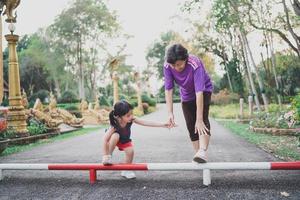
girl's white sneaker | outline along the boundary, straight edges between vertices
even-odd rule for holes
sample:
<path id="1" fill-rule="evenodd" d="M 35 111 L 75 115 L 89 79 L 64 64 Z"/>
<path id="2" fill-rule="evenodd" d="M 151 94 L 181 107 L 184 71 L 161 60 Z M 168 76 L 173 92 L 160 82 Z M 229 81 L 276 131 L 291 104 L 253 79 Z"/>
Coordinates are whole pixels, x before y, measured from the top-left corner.
<path id="1" fill-rule="evenodd" d="M 127 179 L 132 179 L 136 178 L 136 176 L 134 172 L 132 171 L 122 171 L 121 174 L 121 176 Z"/>
<path id="2" fill-rule="evenodd" d="M 112 156 L 110 155 L 103 155 L 102 162 L 103 165 L 112 165 L 113 164 L 112 161 Z"/>

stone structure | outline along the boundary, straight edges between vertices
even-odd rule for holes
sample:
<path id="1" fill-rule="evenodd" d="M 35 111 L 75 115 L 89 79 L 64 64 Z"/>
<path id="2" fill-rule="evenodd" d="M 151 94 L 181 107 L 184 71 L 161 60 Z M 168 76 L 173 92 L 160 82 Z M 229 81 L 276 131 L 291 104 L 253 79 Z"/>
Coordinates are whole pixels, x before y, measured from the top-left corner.
<path id="1" fill-rule="evenodd" d="M 102 123 L 107 123 L 109 118 L 109 111 L 108 111 L 104 109 L 99 109 L 101 108 L 96 105 L 99 105 L 99 101 L 98 103 L 96 99 L 96 104 L 93 109 L 92 103 L 89 103 L 89 104 L 84 100 L 83 99 L 80 105 L 80 110 L 82 115 L 84 119 L 84 124 L 89 125 L 98 125 Z"/>
<path id="2" fill-rule="evenodd" d="M 49 111 L 48 111 L 50 116 L 55 119 L 57 120 L 61 120 L 66 124 L 70 126 L 78 128 L 83 126 L 83 123 L 84 119 L 82 118 L 78 118 L 66 110 L 59 108 L 57 108 L 57 102 L 55 97 L 51 91 L 50 96 Z"/>
<path id="3" fill-rule="evenodd" d="M 61 124 L 63 123 L 63 120 L 61 120 L 53 119 L 50 115 L 43 112 L 44 110 L 43 106 L 39 98 L 37 98 L 33 108 L 28 111 L 29 116 L 31 116 L 35 118 L 41 122 L 45 124 L 50 128 L 56 128 Z"/>

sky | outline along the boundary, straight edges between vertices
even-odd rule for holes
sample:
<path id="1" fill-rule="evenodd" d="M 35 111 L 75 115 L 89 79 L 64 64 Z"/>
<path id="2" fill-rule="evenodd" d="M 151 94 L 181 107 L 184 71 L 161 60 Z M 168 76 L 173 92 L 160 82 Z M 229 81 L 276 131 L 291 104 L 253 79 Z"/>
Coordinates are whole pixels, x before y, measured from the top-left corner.
<path id="1" fill-rule="evenodd" d="M 129 40 L 127 42 L 127 51 L 124 53 L 131 55 L 126 59 L 127 64 L 134 65 L 140 70 L 145 69 L 147 65 L 145 58 L 147 48 L 154 40 L 159 38 L 161 33 L 171 30 L 184 34 L 185 27 L 187 26 L 186 21 L 182 19 L 183 14 L 180 10 L 180 3 L 182 4 L 185 0 L 109 0 L 108 3 L 109 8 L 117 12 L 119 22 L 123 28 L 125 33 L 134 36 Z M 27 34 L 31 34 L 35 32 L 40 28 L 46 27 L 53 23 L 55 19 L 62 11 L 68 7 L 73 0 L 22 0 L 17 10 L 17 18 L 16 29 L 14 33 L 21 36 Z M 150 82 L 155 83 L 152 86 L 153 92 L 156 92 L 163 83 L 158 83 L 155 78 Z M 3 35 L 8 34 L 9 33 L 6 22 L 3 23 Z M 7 47 L 7 42 L 3 38 L 3 48 Z M 175 15 L 180 17 L 174 17 Z"/>
<path id="2" fill-rule="evenodd" d="M 127 63 L 138 66 L 146 67 L 145 53 L 146 49 L 155 39 L 159 38 L 160 33 L 165 32 L 172 29 L 180 32 L 185 22 L 182 20 L 172 17 L 176 14 L 180 15 L 179 4 L 183 0 L 113 0 L 109 0 L 108 4 L 111 9 L 116 11 L 125 33 L 135 36 L 128 41 L 128 54 L 133 55 L 128 58 Z M 15 33 L 21 36 L 25 34 L 32 34 L 42 27 L 46 27 L 53 23 L 56 16 L 60 14 L 71 2 L 71 0 L 21 0 L 21 3 L 17 9 L 17 20 Z M 6 22 L 4 22 L 3 33 L 4 35 L 9 33 Z M 6 47 L 6 43 L 4 40 L 3 47 Z"/>
<path id="3" fill-rule="evenodd" d="M 186 1 L 184 0 L 107 0 L 108 4 L 111 9 L 116 11 L 118 16 L 119 21 L 124 30 L 124 32 L 135 37 L 127 41 L 127 50 L 125 53 L 132 55 L 127 58 L 127 64 L 133 65 L 142 69 L 146 68 L 147 64 L 145 58 L 147 48 L 154 40 L 159 38 L 161 33 L 171 30 L 178 32 L 184 36 L 186 28 L 190 25 L 185 19 L 184 21 L 185 16 L 180 10 L 181 5 Z M 68 7 L 72 0 L 22 0 L 17 10 L 17 20 L 15 33 L 21 36 L 25 34 L 31 34 L 35 32 L 40 28 L 48 26 L 54 22 L 55 17 L 59 15 L 62 11 Z M 256 34 L 252 34 L 249 38 L 251 50 L 253 48 L 254 57 L 257 64 L 261 59 L 259 53 L 262 50 L 258 50 L 259 46 L 258 40 L 261 40 L 260 36 Z M 187 17 L 190 19 L 204 20 L 205 12 L 206 11 L 210 10 L 209 3 L 210 5 L 210 0 L 204 0 L 202 4 L 202 10 L 206 10 L 202 13 L 196 12 L 197 17 L 190 15 Z M 216 72 L 221 75 L 224 71 L 220 69 L 223 68 L 216 63 Z M 8 34 L 9 33 L 6 22 L 4 22 L 3 35 Z M 3 38 L 3 47 L 7 47 L 7 42 Z M 158 88 L 157 83 L 155 87 Z"/>

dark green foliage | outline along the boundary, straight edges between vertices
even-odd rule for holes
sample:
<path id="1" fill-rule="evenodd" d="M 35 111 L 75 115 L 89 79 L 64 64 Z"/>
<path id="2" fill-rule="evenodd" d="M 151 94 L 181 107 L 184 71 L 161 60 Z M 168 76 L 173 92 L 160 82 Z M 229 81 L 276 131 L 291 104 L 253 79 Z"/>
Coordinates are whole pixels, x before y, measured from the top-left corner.
<path id="1" fill-rule="evenodd" d="M 58 101 L 60 103 L 72 103 L 79 102 L 79 101 L 76 94 L 74 92 L 70 91 L 64 91 Z"/>
<path id="2" fill-rule="evenodd" d="M 244 96 L 244 85 L 241 72 L 239 66 L 239 60 L 235 57 L 233 58 L 225 63 L 224 64 L 224 60 L 221 64 L 226 65 L 225 70 L 226 72 L 223 76 L 219 81 L 217 85 L 218 85 L 217 89 L 219 90 L 223 90 L 225 88 L 230 88 L 229 85 L 228 78 L 226 73 L 230 73 L 229 74 L 229 75 L 232 85 L 233 93 L 238 93 L 241 97 Z"/>
<path id="3" fill-rule="evenodd" d="M 68 112 L 72 113 L 71 114 L 75 115 L 76 118 L 82 118 L 82 115 L 80 111 L 76 110 L 75 111 L 73 110 Z"/>
<path id="4" fill-rule="evenodd" d="M 136 96 L 132 96 L 131 98 L 130 96 L 129 102 L 133 107 L 137 107 L 138 105 L 138 101 Z"/>
<path id="5" fill-rule="evenodd" d="M 292 108 L 295 112 L 296 117 L 296 121 L 300 124 L 300 92 L 298 95 L 293 98 L 292 103 Z"/>
<path id="6" fill-rule="evenodd" d="M 1 132 L 0 135 L 0 139 L 4 139 L 13 138 L 16 136 L 16 132 L 14 130 L 7 128 L 7 129 Z"/>
<path id="7" fill-rule="evenodd" d="M 147 103 L 142 103 L 142 107 L 143 107 L 144 114 L 148 114 L 149 112 L 149 104 Z"/>
<path id="8" fill-rule="evenodd" d="M 156 106 L 156 102 L 155 99 L 154 99 L 150 97 L 145 93 L 143 94 L 142 95 L 142 101 L 143 103 L 147 103 L 149 107 L 150 106 Z"/>
<path id="9" fill-rule="evenodd" d="M 173 102 L 176 103 L 180 102 L 181 101 L 179 92 L 179 88 L 177 84 L 175 84 L 175 87 L 173 89 Z M 164 85 L 160 88 L 159 92 L 158 101 L 160 103 L 165 103 L 165 86 Z"/>
<path id="10" fill-rule="evenodd" d="M 79 110 L 78 105 L 72 104 L 67 104 L 64 109 L 68 111 L 78 111 Z"/>
<path id="11" fill-rule="evenodd" d="M 42 101 L 40 102 L 45 102 L 45 100 L 49 95 L 49 91 L 42 89 L 43 90 L 39 90 L 36 94 L 35 92 L 34 94 L 30 96 L 29 101 L 32 102 L 36 102 L 34 101 L 38 98 Z"/>
<path id="12" fill-rule="evenodd" d="M 125 95 L 124 94 L 120 94 L 119 97 L 120 100 L 123 100 L 128 101 L 129 98 Z"/>
<path id="13" fill-rule="evenodd" d="M 282 94 L 288 96 L 293 96 L 297 94 L 300 90 L 300 60 L 298 56 L 292 55 L 285 55 L 277 54 L 276 60 L 277 66 L 278 69 L 279 67 L 278 74 L 279 82 Z"/>
<path id="14" fill-rule="evenodd" d="M 163 65 L 164 61 L 165 51 L 166 48 L 175 37 L 176 35 L 174 32 L 170 31 L 169 32 L 161 34 L 159 41 L 155 41 L 155 43 L 150 46 L 147 51 L 146 59 L 151 65 L 150 67 L 154 68 L 155 71 L 158 72 L 158 78 L 161 79 L 163 78 Z"/>
<path id="15" fill-rule="evenodd" d="M 27 128 L 28 131 L 30 135 L 37 135 L 42 134 L 47 132 L 47 128 L 46 125 L 45 125 L 39 121 L 33 118 L 32 117 L 29 121 Z"/>
<path id="16" fill-rule="evenodd" d="M 8 98 L 3 98 L 3 100 L 1 106 L 4 106 L 5 107 L 9 105 L 9 101 Z"/>
<path id="17" fill-rule="evenodd" d="M 100 105 L 103 106 L 111 106 L 111 105 L 105 96 L 101 96 L 99 99 Z"/>
<path id="18" fill-rule="evenodd" d="M 109 96 L 108 95 L 107 100 L 110 105 L 113 105 L 113 100 L 114 102 L 113 96 Z"/>

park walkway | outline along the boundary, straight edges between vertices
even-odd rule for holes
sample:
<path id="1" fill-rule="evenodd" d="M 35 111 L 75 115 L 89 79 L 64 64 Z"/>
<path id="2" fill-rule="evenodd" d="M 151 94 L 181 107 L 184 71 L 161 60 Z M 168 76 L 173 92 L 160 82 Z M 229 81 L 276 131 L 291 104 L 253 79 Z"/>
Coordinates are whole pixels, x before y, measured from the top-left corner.
<path id="1" fill-rule="evenodd" d="M 74 171 L 19 171 L 15 174 L 13 170 L 5 172 L 5 178 L 0 184 L 0 199 L 43 199 L 105 199 L 109 198 L 124 199 L 223 199 L 282 199 L 281 192 L 289 193 L 289 199 L 299 199 L 300 171 L 250 171 L 228 170 L 226 171 L 212 171 L 212 185 L 207 188 L 202 185 L 202 172 L 187 171 L 183 172 L 165 172 L 159 171 L 143 172 L 136 172 L 137 179 L 128 181 L 120 177 L 120 172 L 112 171 L 98 172 L 98 181 L 94 186 L 89 185 L 88 172 Z M 135 148 L 135 162 L 143 163 L 168 162 L 191 162 L 193 155 L 193 150 L 189 140 L 181 110 L 180 104 L 175 104 L 174 109 L 176 122 L 179 126 L 171 130 L 160 128 L 152 128 L 133 125 L 132 136 Z M 96 163 L 101 161 L 101 140 L 105 130 L 101 129 L 92 133 L 40 146 L 27 151 L 4 157 L 0 157 L 0 163 Z M 209 149 L 209 160 L 213 162 L 227 162 L 276 161 L 276 158 L 233 134 L 212 119 L 212 137 Z M 159 105 L 157 112 L 147 115 L 142 119 L 162 122 L 167 119 L 167 113 L 164 105 Z M 123 154 L 115 150 L 114 157 L 115 163 L 123 160 Z"/>

